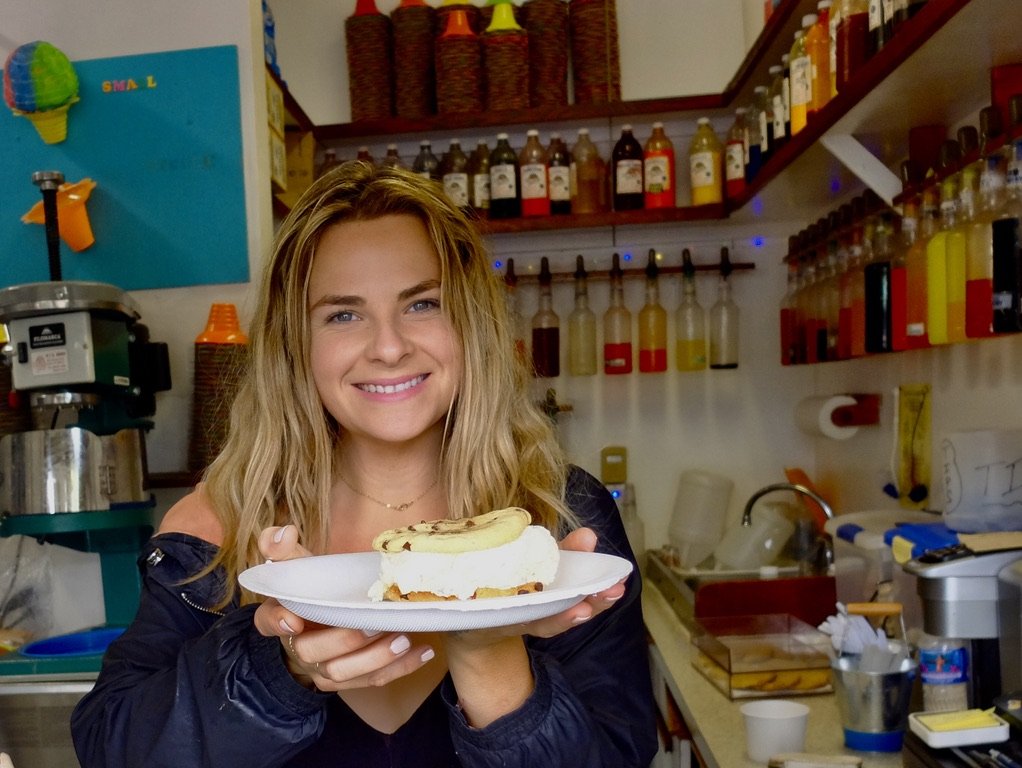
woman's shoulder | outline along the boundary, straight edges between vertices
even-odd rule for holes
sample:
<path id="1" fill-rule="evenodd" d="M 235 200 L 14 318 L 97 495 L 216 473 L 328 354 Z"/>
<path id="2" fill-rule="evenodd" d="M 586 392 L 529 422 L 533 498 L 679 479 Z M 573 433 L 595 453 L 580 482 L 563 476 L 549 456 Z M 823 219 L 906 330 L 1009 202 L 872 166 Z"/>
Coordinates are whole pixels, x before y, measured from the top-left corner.
<path id="1" fill-rule="evenodd" d="M 164 515 L 160 524 L 158 533 L 183 533 L 203 540 L 218 546 L 222 543 L 223 533 L 221 524 L 216 514 L 212 503 L 201 482 L 196 488 L 173 505 Z"/>

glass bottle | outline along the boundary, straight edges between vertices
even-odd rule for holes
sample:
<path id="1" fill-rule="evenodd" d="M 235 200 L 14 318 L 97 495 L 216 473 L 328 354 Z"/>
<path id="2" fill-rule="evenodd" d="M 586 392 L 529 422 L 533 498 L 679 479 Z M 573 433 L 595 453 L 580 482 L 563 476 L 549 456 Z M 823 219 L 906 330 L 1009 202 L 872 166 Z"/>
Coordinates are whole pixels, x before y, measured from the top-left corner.
<path id="1" fill-rule="evenodd" d="M 685 248 L 682 253 L 683 266 L 681 279 L 682 295 L 680 303 L 675 313 L 676 353 L 676 369 L 685 372 L 705 369 L 707 365 L 706 344 L 706 330 L 705 311 L 698 301 L 696 288 L 695 269 L 689 249 Z"/>
<path id="2" fill-rule="evenodd" d="M 645 269 L 646 278 L 645 287 L 645 302 L 638 315 L 639 363 L 639 371 L 645 373 L 667 371 L 667 312 L 659 302 L 658 269 L 656 262 L 656 251 L 650 248 Z"/>
<path id="3" fill-rule="evenodd" d="M 791 103 L 790 59 L 790 53 L 785 53 L 781 55 L 782 67 L 782 92 L 784 109 L 785 129 L 785 134 L 788 139 L 792 136 L 791 129 L 791 113 L 790 109 Z"/>
<path id="4" fill-rule="evenodd" d="M 930 345 L 945 344 L 949 342 L 948 321 L 948 289 L 949 241 L 957 224 L 958 178 L 952 169 L 958 160 L 958 142 L 949 139 L 941 146 L 939 165 L 944 177 L 939 181 L 940 195 L 940 222 L 938 230 L 931 236 L 926 245 L 927 328 Z"/>
<path id="5" fill-rule="evenodd" d="M 807 32 L 805 38 L 806 50 L 811 62 L 811 96 L 808 106 L 808 114 L 810 118 L 822 109 L 831 99 L 830 56 L 830 42 L 829 21 L 831 0 L 820 0 L 817 4 L 817 20 Z"/>
<path id="6" fill-rule="evenodd" d="M 455 205 L 463 210 L 468 209 L 470 204 L 469 191 L 468 158 L 461 148 L 460 140 L 456 138 L 451 140 L 448 151 L 443 155 L 438 169 L 446 196 Z"/>
<path id="7" fill-rule="evenodd" d="M 553 132 L 551 136 L 550 143 L 547 149 L 550 208 L 551 213 L 559 215 L 572 213 L 570 173 L 571 157 L 566 145 L 559 133 Z"/>
<path id="8" fill-rule="evenodd" d="M 519 156 L 519 161 L 521 184 L 521 201 L 522 215 L 526 217 L 548 216 L 550 212 L 550 204 L 547 159 L 547 154 L 539 139 L 538 131 L 530 128 L 527 132 L 526 142 Z"/>
<path id="9" fill-rule="evenodd" d="M 595 144 L 591 141 L 588 129 L 582 127 L 578 132 L 578 140 L 572 149 L 571 170 L 571 204 L 573 213 L 595 213 L 605 210 L 605 164 Z"/>
<path id="10" fill-rule="evenodd" d="M 357 151 L 356 160 L 359 161 L 368 163 L 370 165 L 375 165 L 375 160 L 368 146 L 360 146 Z"/>
<path id="11" fill-rule="evenodd" d="M 673 144 L 667 136 L 662 122 L 653 122 L 652 132 L 643 149 L 644 207 L 647 209 L 675 207 L 675 156 Z"/>
<path id="12" fill-rule="evenodd" d="M 490 151 L 485 139 L 480 139 L 477 144 L 469 159 L 468 171 L 469 177 L 470 201 L 473 208 L 480 217 L 488 217 L 490 204 Z"/>
<path id="13" fill-rule="evenodd" d="M 603 318 L 604 344 L 604 373 L 610 375 L 631 373 L 633 365 L 631 313 L 624 304 L 623 291 L 623 271 L 621 270 L 619 253 L 613 254 L 612 268 L 610 272 L 610 304 Z"/>
<path id="14" fill-rule="evenodd" d="M 829 11 L 828 22 L 830 98 L 834 98 L 838 94 L 837 83 L 837 30 L 840 24 L 842 9 L 841 0 L 834 0 L 831 4 Z"/>
<path id="15" fill-rule="evenodd" d="M 597 373 L 596 318 L 588 302 L 587 277 L 583 257 L 579 254 L 576 258 L 575 283 L 575 301 L 574 308 L 568 319 L 568 366 L 570 374 L 578 376 L 593 375 Z"/>
<path id="16" fill-rule="evenodd" d="M 758 110 L 754 99 L 746 111 L 747 152 L 745 168 L 745 176 L 747 184 L 751 183 L 759 171 L 763 161 L 763 144 L 761 132 L 761 122 L 758 116 Z"/>
<path id="17" fill-rule="evenodd" d="M 508 258 L 504 280 L 511 325 L 511 332 L 515 350 L 523 362 L 527 360 L 527 346 L 524 330 L 524 320 L 521 310 L 520 296 L 518 292 L 518 281 L 515 271 L 513 258 Z"/>
<path id="18" fill-rule="evenodd" d="M 710 124 L 709 118 L 702 117 L 697 120 L 697 129 L 690 144 L 689 156 L 692 196 L 692 206 L 707 204 L 723 202 L 723 171 L 722 162 L 724 149 Z"/>
<path id="19" fill-rule="evenodd" d="M 914 196 L 905 200 L 902 207 L 898 245 L 892 258 L 891 279 L 891 349 L 896 352 L 908 349 L 907 324 L 908 284 L 906 261 L 908 253 L 914 244 L 918 233 L 918 201 Z"/>
<path id="20" fill-rule="evenodd" d="M 806 49 L 806 33 L 817 21 L 816 14 L 807 14 L 802 17 L 802 28 L 794 33 L 794 41 L 789 53 L 791 93 L 791 136 L 797 136 L 807 125 L 808 108 L 812 95 L 812 64 Z"/>
<path id="21" fill-rule="evenodd" d="M 490 156 L 490 219 L 515 218 L 521 216 L 521 204 L 518 157 L 510 145 L 508 134 L 502 132 L 497 135 L 497 144 Z"/>
<path id="22" fill-rule="evenodd" d="M 774 148 L 773 130 L 774 124 L 772 103 L 769 96 L 769 88 L 765 86 L 755 86 L 754 91 L 754 97 L 755 113 L 757 118 L 760 138 L 760 165 L 766 164 Z"/>
<path id="23" fill-rule="evenodd" d="M 891 215 L 884 211 L 876 219 L 873 242 L 874 243 L 871 261 L 864 266 L 865 310 L 865 348 L 868 353 L 891 352 Z"/>
<path id="24" fill-rule="evenodd" d="M 642 209 L 644 201 L 643 190 L 643 149 L 635 138 L 630 123 L 622 126 L 621 136 L 614 146 L 612 157 L 613 209 L 617 211 Z"/>
<path id="25" fill-rule="evenodd" d="M 404 164 L 401 158 L 396 144 L 391 143 L 387 145 L 385 156 L 381 161 L 381 166 L 396 168 L 404 167 Z"/>
<path id="26" fill-rule="evenodd" d="M 559 319 L 552 306 L 551 276 L 548 257 L 542 257 L 539 281 L 539 306 L 531 321 L 532 335 L 532 356 L 534 376 L 556 378 L 560 373 L 560 334 Z"/>
<path id="27" fill-rule="evenodd" d="M 836 32 L 836 56 L 837 60 L 836 87 L 838 92 L 843 91 L 854 75 L 865 63 L 868 58 L 869 34 L 869 11 L 868 0 L 841 0 L 840 20 Z"/>
<path id="28" fill-rule="evenodd" d="M 885 3 L 881 0 L 868 0 L 868 39 L 867 58 L 871 57 L 881 50 L 884 46 L 886 42 L 885 37 L 885 22 L 884 7 Z"/>
<path id="29" fill-rule="evenodd" d="M 992 288 L 993 328 L 995 333 L 1013 333 L 1022 331 L 1022 250 L 1019 246 L 1021 236 L 1020 227 L 1022 220 L 1022 135 L 1018 135 L 1017 129 L 1022 123 L 1022 97 L 1014 96 L 1009 103 L 1012 113 L 1013 133 L 1019 136 L 1006 145 L 1007 160 L 1006 169 L 1007 199 L 1004 207 L 992 224 L 993 256 Z"/>
<path id="30" fill-rule="evenodd" d="M 965 162 L 959 173 L 957 214 L 955 227 L 948 233 L 947 248 L 948 343 L 962 343 L 967 338 L 966 321 L 968 254 L 969 233 L 977 212 L 979 175 L 980 171 L 977 162 Z M 977 137 L 968 135 L 975 132 L 974 127 L 971 132 L 958 133 L 969 142 L 971 160 L 977 148 L 973 143 Z"/>
<path id="31" fill-rule="evenodd" d="M 783 68 L 779 65 L 774 65 L 769 68 L 769 73 L 771 77 L 771 83 L 768 95 L 771 107 L 772 127 L 771 137 L 772 141 L 772 152 L 776 150 L 787 141 L 787 130 L 785 117 L 786 109 L 785 103 L 787 98 L 784 89 Z"/>
<path id="32" fill-rule="evenodd" d="M 928 329 L 928 287 L 927 244 L 937 230 L 940 214 L 937 195 L 938 191 L 935 183 L 926 183 L 921 194 L 921 204 L 920 225 L 918 235 L 910 250 L 906 254 L 906 273 L 908 298 L 906 310 L 906 328 L 909 349 L 918 349 L 930 346 Z"/>
<path id="33" fill-rule="evenodd" d="M 709 363 L 710 369 L 732 369 L 738 367 L 739 338 L 739 315 L 738 308 L 731 296 L 730 284 L 728 278 L 732 269 L 728 255 L 728 248 L 722 248 L 717 300 L 710 309 Z"/>
<path id="34" fill-rule="evenodd" d="M 746 190 L 746 175 L 745 171 L 748 155 L 747 145 L 748 135 L 745 122 L 746 108 L 740 107 L 735 110 L 735 117 L 726 135 L 725 154 L 725 172 L 726 194 L 729 199 L 736 199 Z"/>
<path id="35" fill-rule="evenodd" d="M 966 335 L 971 338 L 981 338 L 993 335 L 993 300 L 992 296 L 993 248 L 992 221 L 1000 214 L 1006 200 L 1006 182 L 1002 167 L 1002 157 L 995 153 L 985 158 L 983 170 L 981 174 L 977 210 L 969 229 L 967 242 L 966 287 Z"/>
<path id="36" fill-rule="evenodd" d="M 430 140 L 420 140 L 420 150 L 413 162 L 412 171 L 426 178 L 441 181 L 439 174 L 439 160 L 432 152 Z"/>
<path id="37" fill-rule="evenodd" d="M 837 211 L 837 226 L 838 248 L 837 252 L 838 272 L 838 301 L 839 305 L 837 358 L 841 360 L 851 359 L 851 325 L 853 292 L 852 288 L 851 233 L 851 220 L 852 212 L 850 204 L 844 204 Z"/>
<path id="38" fill-rule="evenodd" d="M 329 147 L 324 150 L 322 161 L 316 171 L 316 179 L 320 178 L 335 167 L 342 163 L 338 158 L 336 149 Z"/>

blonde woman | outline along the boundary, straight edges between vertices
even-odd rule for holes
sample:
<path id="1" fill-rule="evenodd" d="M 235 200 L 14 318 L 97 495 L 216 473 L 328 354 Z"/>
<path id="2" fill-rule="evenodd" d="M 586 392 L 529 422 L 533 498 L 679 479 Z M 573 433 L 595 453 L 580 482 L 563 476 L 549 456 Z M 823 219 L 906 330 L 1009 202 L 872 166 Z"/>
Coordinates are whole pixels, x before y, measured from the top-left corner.
<path id="1" fill-rule="evenodd" d="M 237 587 L 238 573 L 265 560 L 366 551 L 379 531 L 427 519 L 461 518 L 512 505 L 525 507 L 569 549 L 602 551 L 632 557 L 612 498 L 591 476 L 565 462 L 548 421 L 528 398 L 527 373 L 515 352 L 503 293 L 474 227 L 434 183 L 405 171 L 349 162 L 314 183 L 283 222 L 264 276 L 250 335 L 250 361 L 233 409 L 229 440 L 198 488 L 169 511 L 142 556 L 145 585 L 137 618 L 108 652 L 96 688 L 78 706 L 71 721 L 80 761 L 88 766 L 417 766 L 647 766 L 656 746 L 637 574 L 561 613 L 526 625 L 441 634 L 379 633 L 316 625 Z"/>

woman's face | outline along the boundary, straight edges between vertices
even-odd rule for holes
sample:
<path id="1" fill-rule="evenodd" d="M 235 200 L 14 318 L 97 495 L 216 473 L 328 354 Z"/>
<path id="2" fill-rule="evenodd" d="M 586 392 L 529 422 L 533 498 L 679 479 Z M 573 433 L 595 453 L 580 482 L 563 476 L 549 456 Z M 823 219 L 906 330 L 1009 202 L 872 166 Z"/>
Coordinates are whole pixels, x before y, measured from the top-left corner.
<path id="1" fill-rule="evenodd" d="M 326 230 L 320 240 L 312 267 L 308 300 L 311 329 L 311 361 L 313 377 L 324 406 L 351 438 L 404 444 L 442 427 L 442 422 L 458 390 L 463 368 L 460 343 L 440 304 L 440 263 L 423 224 L 412 215 L 390 215 L 373 220 L 343 222 Z"/>

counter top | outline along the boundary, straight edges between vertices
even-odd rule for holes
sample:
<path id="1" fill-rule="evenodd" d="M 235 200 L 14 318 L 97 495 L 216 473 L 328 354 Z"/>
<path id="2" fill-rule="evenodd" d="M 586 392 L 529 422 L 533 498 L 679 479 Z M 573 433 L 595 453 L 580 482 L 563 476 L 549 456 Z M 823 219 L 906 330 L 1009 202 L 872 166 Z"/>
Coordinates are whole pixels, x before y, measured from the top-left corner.
<path id="1" fill-rule="evenodd" d="M 653 653 L 657 654 L 667 672 L 667 683 L 693 736 L 696 747 L 709 768 L 762 768 L 762 764 L 749 760 L 745 754 L 744 726 L 739 709 L 742 702 L 729 700 L 691 665 L 693 650 L 688 631 L 674 613 L 658 589 L 647 582 L 643 587 L 642 603 L 646 627 L 655 644 Z M 844 748 L 838 708 L 834 694 L 819 694 L 811 696 L 790 697 L 807 705 L 810 709 L 805 751 L 818 754 L 843 754 L 863 757 L 864 768 L 899 768 L 903 765 L 900 753 L 863 753 Z"/>

